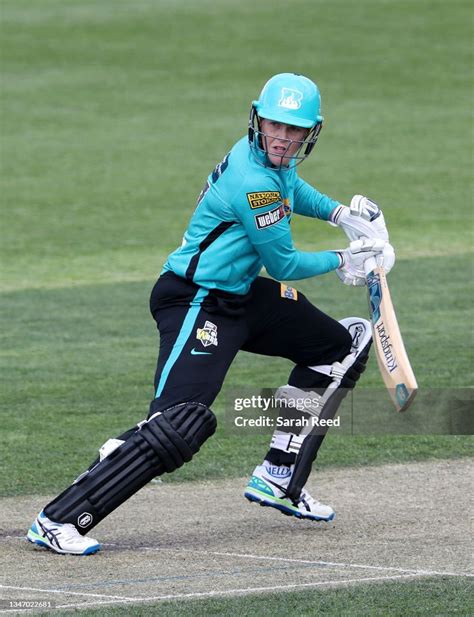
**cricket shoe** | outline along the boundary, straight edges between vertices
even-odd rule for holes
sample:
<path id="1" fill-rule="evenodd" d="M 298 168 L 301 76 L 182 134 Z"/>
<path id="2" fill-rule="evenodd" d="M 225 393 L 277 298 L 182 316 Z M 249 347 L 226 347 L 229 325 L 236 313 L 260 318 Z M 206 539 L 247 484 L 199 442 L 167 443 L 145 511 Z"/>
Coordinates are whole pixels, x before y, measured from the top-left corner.
<path id="1" fill-rule="evenodd" d="M 59 554 L 87 555 L 95 553 L 100 550 L 101 546 L 95 539 L 80 535 L 78 531 L 74 525 L 67 523 L 56 523 L 47 518 L 43 510 L 34 521 L 26 536 L 27 540 L 39 546 L 47 548 Z"/>
<path id="2" fill-rule="evenodd" d="M 268 506 L 276 508 L 286 515 L 291 515 L 301 518 L 318 521 L 332 521 L 335 517 L 335 511 L 329 506 L 321 503 L 313 498 L 305 488 L 303 488 L 297 501 L 293 501 L 287 497 L 286 491 L 289 484 L 294 466 L 277 466 L 265 460 L 262 465 L 257 466 L 245 490 L 244 495 L 249 501 L 256 502 L 263 506 Z"/>

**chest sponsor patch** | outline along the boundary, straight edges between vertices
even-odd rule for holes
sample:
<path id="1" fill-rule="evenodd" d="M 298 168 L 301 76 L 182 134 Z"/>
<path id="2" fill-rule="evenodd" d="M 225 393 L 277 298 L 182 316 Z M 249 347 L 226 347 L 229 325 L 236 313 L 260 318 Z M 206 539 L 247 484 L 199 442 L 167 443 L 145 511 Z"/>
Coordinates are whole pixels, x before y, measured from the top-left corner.
<path id="1" fill-rule="evenodd" d="M 281 297 L 284 298 L 297 301 L 298 299 L 298 291 L 292 287 L 289 286 L 285 284 L 281 283 L 281 287 L 280 294 L 281 292 Z"/>
<path id="2" fill-rule="evenodd" d="M 265 213 L 259 214 L 254 217 L 257 229 L 261 230 L 271 226 L 277 223 L 285 217 L 285 213 L 283 205 L 281 205 Z"/>
<path id="3" fill-rule="evenodd" d="M 251 209 L 256 209 L 280 202 L 282 201 L 281 195 L 279 191 L 267 191 L 263 192 L 259 192 L 247 193 L 247 198 Z"/>

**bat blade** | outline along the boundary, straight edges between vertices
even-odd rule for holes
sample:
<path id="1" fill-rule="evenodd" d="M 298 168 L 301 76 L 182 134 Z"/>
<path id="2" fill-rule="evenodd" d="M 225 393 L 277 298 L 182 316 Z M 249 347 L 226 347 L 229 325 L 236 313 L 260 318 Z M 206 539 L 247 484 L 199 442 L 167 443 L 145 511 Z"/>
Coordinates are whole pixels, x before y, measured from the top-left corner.
<path id="1" fill-rule="evenodd" d="M 371 258 L 365 263 L 367 280 L 369 306 L 372 326 L 374 345 L 378 364 L 382 377 L 397 411 L 402 412 L 408 409 L 415 397 L 418 389 L 417 382 L 406 351 L 398 324 L 384 270 L 376 264 L 375 260 Z"/>

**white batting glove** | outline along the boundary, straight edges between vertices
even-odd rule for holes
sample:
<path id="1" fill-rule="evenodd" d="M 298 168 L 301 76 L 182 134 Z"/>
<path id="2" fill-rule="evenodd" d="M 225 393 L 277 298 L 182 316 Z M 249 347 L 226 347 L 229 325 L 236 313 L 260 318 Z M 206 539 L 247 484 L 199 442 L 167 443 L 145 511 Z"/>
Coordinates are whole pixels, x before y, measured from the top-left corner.
<path id="1" fill-rule="evenodd" d="M 382 254 L 376 255 L 376 260 L 378 265 L 384 268 L 385 273 L 388 274 L 394 266 L 395 262 L 395 252 L 393 246 L 387 242 L 383 250 Z"/>
<path id="2" fill-rule="evenodd" d="M 350 286 L 362 286 L 366 284 L 366 277 L 364 267 L 364 261 L 370 257 L 375 257 L 378 265 L 383 266 L 386 273 L 390 271 L 394 264 L 395 260 L 395 255 L 393 247 L 387 242 L 381 239 L 367 238 L 352 241 L 347 249 L 338 252 L 341 259 L 341 266 L 336 270 L 336 274 L 343 283 Z"/>
<path id="3" fill-rule="evenodd" d="M 361 195 L 354 195 L 352 199 L 349 207 L 342 205 L 337 206 L 331 214 L 330 223 L 341 227 L 351 241 L 363 238 L 378 238 L 388 242 L 389 237 L 385 222 L 384 216 L 382 211 L 376 203 Z"/>

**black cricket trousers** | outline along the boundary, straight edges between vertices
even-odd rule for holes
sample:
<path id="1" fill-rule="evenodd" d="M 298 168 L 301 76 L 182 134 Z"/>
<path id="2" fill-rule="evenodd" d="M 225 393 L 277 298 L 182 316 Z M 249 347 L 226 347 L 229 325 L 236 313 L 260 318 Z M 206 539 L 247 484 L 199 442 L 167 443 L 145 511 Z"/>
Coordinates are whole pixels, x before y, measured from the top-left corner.
<path id="1" fill-rule="evenodd" d="M 159 278 L 151 293 L 150 308 L 160 333 L 160 348 L 155 379 L 155 398 L 150 405 L 150 414 L 187 401 L 199 402 L 210 407 L 220 390 L 226 374 L 238 350 L 269 356 L 277 356 L 289 359 L 296 365 L 289 376 L 288 384 L 302 388 L 325 387 L 331 379 L 306 367 L 341 361 L 351 350 L 351 336 L 341 324 L 315 307 L 301 292 L 268 278 L 258 277 L 253 283 L 248 294 L 243 296 L 216 290 L 207 290 L 168 271 Z M 284 384 L 272 384 L 267 387 L 278 387 Z"/>

